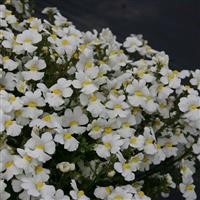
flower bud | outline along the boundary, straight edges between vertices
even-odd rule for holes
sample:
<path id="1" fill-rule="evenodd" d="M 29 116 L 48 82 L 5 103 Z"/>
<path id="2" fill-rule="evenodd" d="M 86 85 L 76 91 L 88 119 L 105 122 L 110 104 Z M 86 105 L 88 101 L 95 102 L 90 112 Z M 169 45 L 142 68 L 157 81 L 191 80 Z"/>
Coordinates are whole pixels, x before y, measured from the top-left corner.
<path id="1" fill-rule="evenodd" d="M 108 172 L 107 176 L 109 177 L 113 177 L 116 173 L 113 169 L 112 171 Z"/>
<path id="2" fill-rule="evenodd" d="M 75 170 L 75 164 L 74 163 L 64 162 L 60 162 L 62 163 L 58 163 L 56 167 L 58 169 L 62 172 L 66 173 L 67 172 Z"/>

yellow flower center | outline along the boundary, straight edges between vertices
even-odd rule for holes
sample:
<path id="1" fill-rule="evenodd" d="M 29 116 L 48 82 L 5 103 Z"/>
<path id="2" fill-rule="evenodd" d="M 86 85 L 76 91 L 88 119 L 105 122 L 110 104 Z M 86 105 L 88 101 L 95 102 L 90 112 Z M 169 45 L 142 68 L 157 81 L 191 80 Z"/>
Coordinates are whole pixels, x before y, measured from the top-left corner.
<path id="1" fill-rule="evenodd" d="M 130 162 L 133 163 L 138 163 L 140 161 L 140 157 L 139 156 L 135 156 L 131 158 Z"/>
<path id="2" fill-rule="evenodd" d="M 130 169 L 130 164 L 128 163 L 123 163 L 122 165 L 123 169 Z"/>
<path id="3" fill-rule="evenodd" d="M 160 103 L 160 108 L 163 109 L 167 107 L 168 106 L 164 103 Z"/>
<path id="4" fill-rule="evenodd" d="M 93 65 L 93 63 L 89 61 L 87 62 L 86 62 L 84 66 L 85 66 L 86 69 L 88 69 L 92 67 Z"/>
<path id="5" fill-rule="evenodd" d="M 96 132 L 100 130 L 100 127 L 98 126 L 94 126 L 96 127 L 92 127 L 94 128 L 91 130 Z"/>
<path id="6" fill-rule="evenodd" d="M 90 96 L 89 99 L 90 101 L 94 102 L 98 99 L 97 98 L 94 94 L 93 96 Z"/>
<path id="7" fill-rule="evenodd" d="M 123 200 L 123 197 L 120 195 L 118 195 L 114 197 L 114 200 Z"/>
<path id="8" fill-rule="evenodd" d="M 171 143 L 167 143 L 164 145 L 168 148 L 172 148 L 173 146 L 173 144 Z"/>
<path id="9" fill-rule="evenodd" d="M 44 187 L 44 183 L 40 181 L 35 184 L 35 185 L 38 190 L 40 190 Z"/>
<path id="10" fill-rule="evenodd" d="M 168 75 L 168 80 L 173 80 L 178 73 L 179 72 L 175 70 L 169 74 Z"/>
<path id="11" fill-rule="evenodd" d="M 191 110 L 195 110 L 199 108 L 199 106 L 195 104 L 193 104 L 189 106 L 190 111 Z"/>
<path id="12" fill-rule="evenodd" d="M 192 184 L 190 184 L 186 186 L 186 190 L 192 191 L 194 189 Z"/>
<path id="13" fill-rule="evenodd" d="M 51 36 L 54 40 L 58 37 L 57 36 L 56 34 L 51 34 Z"/>
<path id="14" fill-rule="evenodd" d="M 108 142 L 104 142 L 104 146 L 108 149 L 109 149 L 113 146 L 110 145 L 112 144 Z"/>
<path id="15" fill-rule="evenodd" d="M 153 143 L 153 139 L 149 138 L 145 140 L 145 144 L 152 144 Z"/>
<path id="16" fill-rule="evenodd" d="M 4 122 L 4 126 L 7 127 L 11 126 L 13 123 L 14 122 L 10 119 L 9 119 Z"/>
<path id="17" fill-rule="evenodd" d="M 110 187 L 108 185 L 106 188 L 105 186 L 105 191 L 108 193 L 112 192 L 111 191 Z"/>
<path id="18" fill-rule="evenodd" d="M 86 80 L 84 81 L 83 81 L 82 85 L 85 86 L 92 84 L 92 81 L 90 80 Z"/>
<path id="19" fill-rule="evenodd" d="M 44 145 L 40 144 L 36 145 L 35 144 L 35 149 L 39 149 L 43 150 L 44 149 Z"/>
<path id="20" fill-rule="evenodd" d="M 70 42 L 66 39 L 62 40 L 61 44 L 64 46 L 68 45 L 69 43 Z"/>
<path id="21" fill-rule="evenodd" d="M 31 101 L 27 103 L 28 107 L 32 107 L 33 108 L 37 106 L 37 103 L 35 101 Z"/>
<path id="22" fill-rule="evenodd" d="M 145 195 L 143 191 L 139 191 L 138 194 L 140 197 L 144 197 Z"/>
<path id="23" fill-rule="evenodd" d="M 27 161 L 31 161 L 32 159 L 32 157 L 28 155 L 26 155 L 22 158 Z"/>
<path id="24" fill-rule="evenodd" d="M 148 101 L 153 99 L 152 96 L 146 96 L 146 100 L 148 100 Z"/>
<path id="25" fill-rule="evenodd" d="M 105 127 L 104 130 L 105 133 L 108 134 L 112 132 L 112 128 L 110 127 Z"/>
<path id="26" fill-rule="evenodd" d="M 136 92 L 135 90 L 135 95 L 138 96 L 143 96 L 142 92 L 138 90 Z"/>
<path id="27" fill-rule="evenodd" d="M 129 128 L 130 126 L 130 124 L 128 122 L 124 122 L 126 123 L 123 123 L 122 127 L 125 128 Z"/>
<path id="28" fill-rule="evenodd" d="M 61 95 L 62 93 L 63 92 L 59 89 L 54 89 L 53 88 L 52 93 L 56 95 Z"/>
<path id="29" fill-rule="evenodd" d="M 52 120 L 52 116 L 48 114 L 46 115 L 41 119 L 47 122 L 50 122 Z"/>
<path id="30" fill-rule="evenodd" d="M 70 139 L 72 138 L 72 134 L 70 133 L 64 133 L 64 139 L 67 139 L 65 140 Z"/>
<path id="31" fill-rule="evenodd" d="M 160 144 L 156 144 L 157 149 L 160 149 L 161 147 L 161 145 Z"/>
<path id="32" fill-rule="evenodd" d="M 79 190 L 77 194 L 78 198 L 79 198 L 83 196 L 84 196 L 84 192 L 85 191 L 81 190 L 80 191 Z"/>
<path id="33" fill-rule="evenodd" d="M 8 56 L 4 56 L 3 59 L 4 62 L 9 60 L 9 57 Z"/>
<path id="34" fill-rule="evenodd" d="M 163 90 L 164 86 L 165 85 L 161 84 L 157 87 L 157 92 L 161 92 Z"/>
<path id="35" fill-rule="evenodd" d="M 121 109 L 122 107 L 122 105 L 120 104 L 115 104 L 114 107 L 116 109 Z"/>
<path id="36" fill-rule="evenodd" d="M 78 125 L 78 122 L 74 120 L 70 121 L 69 124 L 70 126 L 74 126 Z"/>
<path id="37" fill-rule="evenodd" d="M 141 79 L 145 74 L 146 70 L 144 69 L 142 69 L 138 71 L 137 74 Z"/>
<path id="38" fill-rule="evenodd" d="M 43 171 L 43 167 L 40 165 L 36 166 L 35 169 L 36 173 L 41 173 Z"/>
<path id="39" fill-rule="evenodd" d="M 137 137 L 133 136 L 132 138 L 131 136 L 130 143 L 132 144 L 136 144 L 137 142 Z"/>
<path id="40" fill-rule="evenodd" d="M 11 95 L 9 98 L 10 101 L 13 102 L 17 99 L 16 98 L 14 95 Z"/>
<path id="41" fill-rule="evenodd" d="M 24 43 L 31 43 L 32 41 L 32 39 L 31 39 L 27 37 L 27 38 L 24 39 Z"/>
<path id="42" fill-rule="evenodd" d="M 5 163 L 5 167 L 8 168 L 12 166 L 13 166 L 13 161 L 9 161 Z"/>
<path id="43" fill-rule="evenodd" d="M 38 71 L 38 66 L 35 64 L 34 64 L 30 66 L 30 71 L 34 72 Z"/>

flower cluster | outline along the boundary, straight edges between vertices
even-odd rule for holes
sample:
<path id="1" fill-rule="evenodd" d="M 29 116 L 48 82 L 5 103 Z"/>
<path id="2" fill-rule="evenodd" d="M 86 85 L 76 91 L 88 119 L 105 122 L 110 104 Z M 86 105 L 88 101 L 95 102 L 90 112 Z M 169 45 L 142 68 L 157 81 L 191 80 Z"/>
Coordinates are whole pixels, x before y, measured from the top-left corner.
<path id="1" fill-rule="evenodd" d="M 169 57 L 163 52 L 157 51 L 151 48 L 141 35 L 132 35 L 126 38 L 124 43 L 119 43 L 109 29 L 104 29 L 99 33 L 95 31 L 81 32 L 55 8 L 45 8 L 42 13 L 47 15 L 48 19 L 43 20 L 36 17 L 29 11 L 30 6 L 27 0 L 23 1 L 11 0 L 0 6 L 0 152 L 0 199 L 43 200 L 87 200 L 91 199 L 114 200 L 147 200 L 154 199 L 159 195 L 168 196 L 171 188 L 179 187 L 181 192 L 186 200 L 197 200 L 193 178 L 200 159 L 200 70 L 193 71 L 185 70 L 180 71 L 169 68 Z"/>

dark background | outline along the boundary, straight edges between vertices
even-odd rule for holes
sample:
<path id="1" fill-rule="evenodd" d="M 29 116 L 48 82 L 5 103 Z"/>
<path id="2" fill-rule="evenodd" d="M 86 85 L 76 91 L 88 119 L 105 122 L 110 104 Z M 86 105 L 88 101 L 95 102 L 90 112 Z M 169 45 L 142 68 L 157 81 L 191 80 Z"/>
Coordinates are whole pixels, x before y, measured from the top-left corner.
<path id="1" fill-rule="evenodd" d="M 100 30 L 108 26 L 117 37 L 118 41 L 124 41 L 124 39 L 132 33 L 137 34 L 143 34 L 145 39 L 149 41 L 150 46 L 157 50 L 164 50 L 170 57 L 170 66 L 180 69 L 193 69 L 200 68 L 200 55 L 199 51 L 200 43 L 200 0 L 123 0 L 34 0 L 38 16 L 43 8 L 47 6 L 49 7 L 56 6 L 61 12 L 65 16 L 76 25 L 77 28 L 83 31 L 95 29 Z M 173 191 L 168 200 L 182 200 L 181 196 L 178 191 Z M 197 191 L 200 188 L 199 177 L 196 177 L 197 185 Z M 200 200 L 200 190 L 198 192 L 198 200 Z"/>
<path id="2" fill-rule="evenodd" d="M 82 31 L 95 29 L 100 30 L 105 27 L 109 27 L 117 37 L 119 41 L 124 41 L 124 39 L 132 33 L 137 34 L 143 34 L 144 38 L 148 40 L 150 45 L 157 50 L 163 50 L 170 56 L 171 66 L 182 69 L 193 69 L 200 68 L 199 52 L 200 40 L 200 0 L 123 0 L 35 0 L 37 10 L 39 11 L 46 6 L 57 6 L 61 13 L 76 25 Z"/>

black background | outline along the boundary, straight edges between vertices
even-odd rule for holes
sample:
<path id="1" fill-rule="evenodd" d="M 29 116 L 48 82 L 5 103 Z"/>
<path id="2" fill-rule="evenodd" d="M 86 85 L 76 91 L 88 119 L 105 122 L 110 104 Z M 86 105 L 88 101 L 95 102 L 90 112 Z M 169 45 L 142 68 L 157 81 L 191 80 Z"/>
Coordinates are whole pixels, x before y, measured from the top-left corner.
<path id="1" fill-rule="evenodd" d="M 200 43 L 200 0 L 34 0 L 37 13 L 40 17 L 40 11 L 46 6 L 50 7 L 55 6 L 60 10 L 62 14 L 75 24 L 77 28 L 83 31 L 95 29 L 100 30 L 108 26 L 116 36 L 118 40 L 122 42 L 128 36 L 132 33 L 137 34 L 143 34 L 144 38 L 148 40 L 150 45 L 157 50 L 164 50 L 170 57 L 170 66 L 174 68 L 183 69 L 193 69 L 200 68 L 200 49 L 199 51 Z M 168 200 L 182 200 L 181 194 L 174 190 Z M 198 191 L 200 187 L 200 176 L 196 177 Z M 200 191 L 198 194 L 198 200 L 200 200 Z"/>

